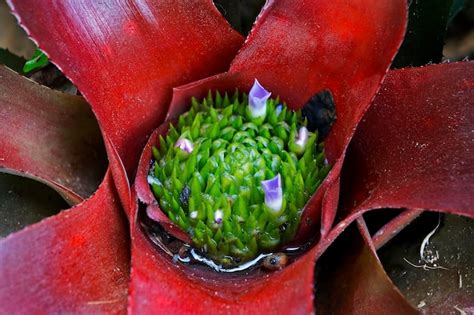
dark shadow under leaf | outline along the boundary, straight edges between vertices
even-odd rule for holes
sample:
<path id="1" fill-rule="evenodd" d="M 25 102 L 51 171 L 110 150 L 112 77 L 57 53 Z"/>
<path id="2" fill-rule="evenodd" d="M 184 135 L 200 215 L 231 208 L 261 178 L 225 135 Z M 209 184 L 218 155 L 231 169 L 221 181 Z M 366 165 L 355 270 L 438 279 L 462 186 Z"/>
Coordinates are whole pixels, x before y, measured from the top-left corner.
<path id="1" fill-rule="evenodd" d="M 381 228 L 391 220 L 397 217 L 402 211 L 402 209 L 392 209 L 386 208 L 388 209 L 377 209 L 377 211 L 370 211 L 364 214 L 364 219 L 367 225 L 369 231 L 372 236 Z"/>
<path id="2" fill-rule="evenodd" d="M 20 57 L 9 51 L 8 49 L 0 48 L 0 64 L 2 64 L 15 71 L 21 74 L 23 73 L 23 69 L 22 71 L 23 66 L 26 61 L 23 57 Z"/>
<path id="3" fill-rule="evenodd" d="M 376 256 L 364 242 L 359 231 L 352 225 L 336 240 L 322 256 L 317 263 L 315 281 L 315 304 L 317 314 L 416 314 L 415 310 L 404 298 L 388 278 Z"/>
<path id="4" fill-rule="evenodd" d="M 441 61 L 444 42 L 444 37 L 446 32 L 448 20 L 453 2 L 453 0 L 417 0 L 415 1 L 410 1 L 409 14 L 409 20 L 407 28 L 407 32 L 403 43 L 392 65 L 392 68 L 401 68 L 409 66 L 422 66 L 431 63 L 438 63 Z"/>
<path id="5" fill-rule="evenodd" d="M 13 175 L 5 173 L 0 173 L 0 238 L 19 230 L 31 224 L 38 222 L 44 218 L 57 214 L 61 210 L 69 207 L 60 195 L 51 188 L 46 185 L 28 178 Z"/>
<path id="6" fill-rule="evenodd" d="M 265 0 L 213 0 L 216 6 L 224 17 L 234 29 L 244 35 L 247 35 L 250 31 L 261 9 L 265 3 Z"/>
<path id="7" fill-rule="evenodd" d="M 77 89 L 72 82 L 68 80 L 60 70 L 53 64 L 49 63 L 49 64 L 40 69 L 31 71 L 29 74 L 29 78 L 37 82 L 42 85 L 46 86 L 52 89 L 75 95 L 77 94 Z"/>
<path id="8" fill-rule="evenodd" d="M 447 215 L 435 213 L 424 213 L 385 246 L 379 250 L 379 255 L 386 271 L 397 286 L 411 303 L 424 313 L 435 314 L 458 314 L 463 311 L 469 314 L 469 306 L 472 313 L 474 297 L 474 270 L 473 266 L 474 256 L 473 246 L 474 242 L 474 221 L 468 218 L 454 215 Z"/>

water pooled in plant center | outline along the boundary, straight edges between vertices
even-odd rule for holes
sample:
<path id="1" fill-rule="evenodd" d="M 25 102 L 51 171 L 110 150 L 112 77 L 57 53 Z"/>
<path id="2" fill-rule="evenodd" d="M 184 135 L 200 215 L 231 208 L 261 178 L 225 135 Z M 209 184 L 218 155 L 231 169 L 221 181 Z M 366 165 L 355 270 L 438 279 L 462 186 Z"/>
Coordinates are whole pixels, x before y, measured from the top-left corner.
<path id="1" fill-rule="evenodd" d="M 277 250 L 294 238 L 304 206 L 326 176 L 330 168 L 325 161 L 323 144 L 318 142 L 318 133 L 309 131 L 300 111 L 291 111 L 256 81 L 249 94 L 235 92 L 233 96 L 209 93 L 201 102 L 193 98 L 191 109 L 179 117 L 176 125 L 170 125 L 167 136 L 160 138 L 159 147 L 153 147 L 153 160 L 148 179 L 151 188 L 162 210 L 170 220 L 189 235 L 195 248 L 220 266 L 233 267 L 255 259 L 261 254 Z"/>

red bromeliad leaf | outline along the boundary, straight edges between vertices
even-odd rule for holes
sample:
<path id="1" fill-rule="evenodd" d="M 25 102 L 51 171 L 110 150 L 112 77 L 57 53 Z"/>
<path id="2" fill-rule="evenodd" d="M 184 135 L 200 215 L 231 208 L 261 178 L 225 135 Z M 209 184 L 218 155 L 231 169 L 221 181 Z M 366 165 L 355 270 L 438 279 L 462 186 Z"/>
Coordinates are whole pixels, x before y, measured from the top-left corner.
<path id="1" fill-rule="evenodd" d="M 107 172 L 105 179 L 94 196 L 78 206 L 31 226 L 0 241 L 0 314 L 23 313 L 90 313 L 105 312 L 116 313 L 125 311 L 127 300 L 127 287 L 129 276 L 129 251 L 127 231 L 121 212 L 119 200 L 113 188 L 112 176 Z"/>
<path id="2" fill-rule="evenodd" d="M 404 224 L 411 219 L 418 209 L 428 209 L 465 215 L 473 217 L 472 209 L 473 199 L 471 193 L 474 174 L 469 167 L 472 163 L 472 157 L 468 153 L 473 150 L 471 129 L 474 119 L 471 110 L 474 90 L 472 78 L 474 73 L 474 63 L 459 63 L 430 66 L 425 68 L 400 70 L 390 72 L 375 102 L 360 125 L 348 152 L 341 182 L 342 209 L 346 209 L 346 216 L 320 243 L 318 250 L 323 252 L 349 224 L 367 210 L 391 207 L 396 208 L 411 207 L 413 210 L 394 219 L 395 223 L 389 222 L 386 229 L 376 235 L 380 242 L 387 242 L 391 237 L 385 234 L 398 231 L 396 224 Z M 348 268 L 352 277 L 358 277 L 351 264 Z M 334 279 L 346 269 L 338 268 Z"/>
<path id="3" fill-rule="evenodd" d="M 316 310 L 322 314 L 419 314 L 404 298 L 388 277 L 376 255 L 366 237 L 361 237 L 360 233 L 365 234 L 363 219 L 359 225 L 360 232 L 350 229 L 337 240 L 318 262 L 319 269 L 316 278 Z"/>
<path id="4" fill-rule="evenodd" d="M 351 214 L 365 209 L 394 208 L 429 209 L 474 217 L 473 205 L 474 201 L 474 171 L 471 166 L 474 162 L 473 155 L 469 153 L 474 150 L 472 128 L 474 121 L 474 114 L 472 110 L 474 103 L 474 62 L 446 64 L 390 72 L 382 89 L 357 132 L 347 158 L 347 172 L 343 179 L 345 202 L 352 206 Z"/>
<path id="5" fill-rule="evenodd" d="M 345 1 L 270 1 L 259 18 L 247 42 L 234 61 L 229 72 L 175 89 L 167 120 L 171 120 L 188 108 L 191 96 L 204 97 L 209 89 L 232 93 L 236 87 L 247 92 L 256 77 L 275 95 L 279 95 L 293 108 L 299 108 L 314 94 L 325 88 L 331 88 L 336 101 L 338 119 L 328 139 L 328 156 L 335 165 L 328 178 L 307 207 L 304 222 L 310 221 L 299 236 L 315 233 L 312 229 L 317 222 L 321 204 L 327 205 L 325 224 L 328 229 L 334 218 L 338 197 L 339 172 L 344 151 L 358 122 L 375 94 L 403 37 L 406 19 L 406 1 L 354 1 L 349 4 Z M 235 311 L 250 312 L 257 309 L 261 312 L 306 312 L 312 309 L 313 265 L 321 249 L 314 247 L 296 262 L 276 273 L 258 277 L 242 276 L 236 279 L 211 272 L 187 271 L 156 251 L 145 238 L 137 225 L 132 228 L 132 259 L 131 310 L 140 313 L 160 309 L 163 313 L 178 312 L 202 312 L 211 310 L 220 313 Z M 146 181 L 151 155 L 151 147 L 156 144 L 157 135 L 166 131 L 166 123 L 153 134 L 143 154 L 136 179 L 136 191 L 140 200 L 154 208 L 158 207 Z M 162 215 L 165 228 L 176 237 L 186 240 L 185 236 L 170 227 L 170 222 Z M 329 246 L 330 241 L 323 241 L 323 246 Z"/>
<path id="6" fill-rule="evenodd" d="M 100 132 L 94 116 L 86 102 L 81 97 L 64 94 L 39 85 L 4 67 L 0 67 L 0 135 L 0 170 L 29 177 L 43 182 L 59 192 L 71 205 L 77 203 L 94 193 L 104 174 L 106 166 L 105 151 Z"/>
<path id="7" fill-rule="evenodd" d="M 406 207 L 414 209 L 386 225 L 374 238 L 379 244 L 391 239 L 400 226 L 411 220 L 410 216 L 422 209 L 428 209 L 474 217 L 473 207 L 474 199 L 472 195 L 474 179 L 474 173 L 471 166 L 474 161 L 470 152 L 474 150 L 472 128 L 474 117 L 472 112 L 474 88 L 474 63 L 445 64 L 416 69 L 409 69 L 390 72 L 382 89 L 361 125 L 351 145 L 342 179 L 345 209 L 353 209 L 346 213 L 347 217 L 333 231 L 335 235 L 362 212 L 372 209 L 390 207 L 395 208 Z M 469 305 L 469 293 L 459 289 L 456 282 L 454 290 L 447 281 L 443 293 L 436 289 L 436 298 L 429 298 L 432 302 L 426 302 L 439 311 L 440 307 L 446 308 L 444 312 L 453 311 L 453 301 L 459 302 L 459 305 Z M 448 280 L 457 279 L 457 274 L 447 271 L 442 273 Z M 416 303 L 426 300 L 418 295 Z M 452 251 L 445 248 L 443 252 Z"/>
<path id="8" fill-rule="evenodd" d="M 373 105 L 360 125 L 348 152 L 341 178 L 341 194 L 344 219 L 338 223 L 325 240 L 327 244 L 334 239 L 354 220 L 364 212 L 372 209 L 389 208 L 408 208 L 413 210 L 426 209 L 474 217 L 472 206 L 474 202 L 473 192 L 474 174 L 471 166 L 474 161 L 470 152 L 474 150 L 471 128 L 474 122 L 474 116 L 471 109 L 474 98 L 474 82 L 470 78 L 474 77 L 474 62 L 465 62 L 391 71 L 388 75 Z M 397 231 L 396 226 L 392 226 L 385 231 L 378 233 L 377 237 L 387 241 L 391 238 L 383 234 Z M 404 218 L 398 223 L 403 225 Z"/>
<path id="9" fill-rule="evenodd" d="M 123 311 L 126 305 L 129 259 L 127 232 L 120 214 L 120 206 L 114 192 L 110 173 L 97 193 L 90 199 L 74 208 L 10 236 L 0 242 L 0 313 L 34 313 L 39 311 L 72 312 Z M 41 86 L 1 66 L 0 81 L 0 164 L 4 171 L 20 174 L 46 183 L 60 193 L 71 203 L 77 203 L 95 191 L 104 172 L 106 163 L 102 139 L 94 116 L 86 102 L 80 97 L 63 94 Z M 17 205 L 13 205 L 8 211 L 18 211 Z"/>
<path id="10" fill-rule="evenodd" d="M 29 35 L 38 42 L 39 46 L 78 88 L 91 105 L 98 118 L 101 128 L 117 149 L 128 171 L 133 171 L 146 137 L 165 115 L 171 95 L 171 88 L 212 74 L 225 69 L 242 42 L 241 36 L 230 28 L 210 0 L 189 2 L 184 0 L 148 1 L 135 2 L 116 0 L 109 1 L 73 0 L 59 2 L 46 0 L 38 1 L 23 1 L 10 0 L 10 5 Z"/>

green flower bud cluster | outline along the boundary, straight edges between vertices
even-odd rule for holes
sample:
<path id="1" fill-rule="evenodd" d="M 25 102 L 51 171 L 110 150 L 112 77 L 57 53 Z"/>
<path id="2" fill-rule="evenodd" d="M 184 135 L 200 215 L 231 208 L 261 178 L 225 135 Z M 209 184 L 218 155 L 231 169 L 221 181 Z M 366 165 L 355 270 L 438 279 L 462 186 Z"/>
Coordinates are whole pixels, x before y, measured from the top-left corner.
<path id="1" fill-rule="evenodd" d="M 191 110 L 180 116 L 176 126 L 170 125 L 167 137 L 160 137 L 160 148 L 153 147 L 154 162 L 149 175 L 149 182 L 161 208 L 176 225 L 189 234 L 195 246 L 208 256 L 224 266 L 230 266 L 252 259 L 260 252 L 273 250 L 281 244 L 292 240 L 298 227 L 303 207 L 327 174 L 330 168 L 325 161 L 322 143 L 317 144 L 317 133 L 310 132 L 304 149 L 291 150 L 300 127 L 306 124 L 299 111 L 295 112 L 280 104 L 278 99 L 268 99 L 265 119 L 256 123 L 246 113 L 248 96 L 237 92 L 231 97 L 216 92 L 214 96 L 209 92 L 208 97 L 199 102 L 193 97 Z M 277 214 L 266 207 L 261 181 L 273 178 L 280 173 L 283 193 L 283 207 Z M 184 140 L 193 145 L 191 149 L 184 149 L 176 144 Z"/>

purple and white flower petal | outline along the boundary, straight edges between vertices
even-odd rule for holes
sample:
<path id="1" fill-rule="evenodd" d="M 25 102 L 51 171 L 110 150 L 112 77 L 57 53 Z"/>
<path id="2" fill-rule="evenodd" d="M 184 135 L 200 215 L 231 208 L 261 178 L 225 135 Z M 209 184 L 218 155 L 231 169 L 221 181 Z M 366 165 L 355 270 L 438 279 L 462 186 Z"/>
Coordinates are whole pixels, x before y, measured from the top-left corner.
<path id="1" fill-rule="evenodd" d="M 264 191 L 265 197 L 265 205 L 276 215 L 278 215 L 282 209 L 283 205 L 283 193 L 281 181 L 281 175 L 279 174 L 271 179 L 261 182 L 262 187 Z"/>
<path id="2" fill-rule="evenodd" d="M 224 215 L 222 210 L 218 209 L 214 212 L 214 222 L 217 224 L 221 224 L 223 220 L 223 215 Z"/>
<path id="3" fill-rule="evenodd" d="M 255 79 L 254 83 L 249 93 L 249 110 L 252 117 L 256 118 L 264 116 L 266 113 L 266 103 L 270 96 L 271 96 L 271 92 L 267 91 L 258 81 L 259 80 Z"/>
<path id="4" fill-rule="evenodd" d="M 194 144 L 189 140 L 184 138 L 181 138 L 177 140 L 175 146 L 188 153 L 190 153 L 192 152 L 194 148 Z"/>
<path id="5" fill-rule="evenodd" d="M 288 147 L 290 151 L 298 155 L 300 155 L 304 153 L 308 140 L 309 136 L 309 132 L 307 128 L 304 126 L 302 127 L 301 127 L 297 133 L 293 130 L 290 134 L 290 138 L 291 137 L 288 143 Z"/>
<path id="6" fill-rule="evenodd" d="M 281 113 L 283 109 L 283 105 L 282 104 L 278 104 L 275 109 L 276 116 L 278 117 Z"/>
<path id="7" fill-rule="evenodd" d="M 308 134 L 309 136 L 308 129 L 304 126 L 302 126 L 299 130 L 297 135 L 295 139 L 295 144 L 304 149 L 308 140 Z"/>

